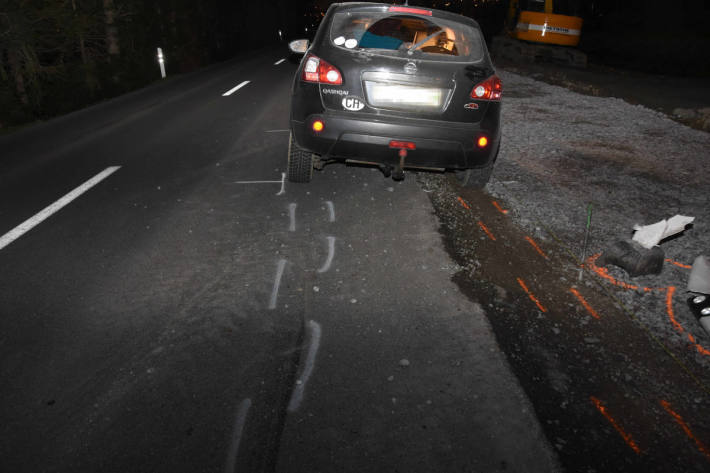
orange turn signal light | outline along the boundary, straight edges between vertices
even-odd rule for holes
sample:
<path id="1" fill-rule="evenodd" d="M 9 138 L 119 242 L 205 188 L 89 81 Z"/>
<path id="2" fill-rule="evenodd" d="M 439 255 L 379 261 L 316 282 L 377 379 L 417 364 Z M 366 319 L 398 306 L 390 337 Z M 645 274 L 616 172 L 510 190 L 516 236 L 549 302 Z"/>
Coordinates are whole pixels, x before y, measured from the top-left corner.
<path id="1" fill-rule="evenodd" d="M 486 147 L 488 143 L 488 139 L 484 136 L 480 136 L 477 142 L 477 143 L 480 148 L 482 148 Z"/>
<path id="2" fill-rule="evenodd" d="M 324 123 L 320 120 L 315 120 L 312 124 L 312 130 L 315 132 L 321 132 L 324 128 Z"/>

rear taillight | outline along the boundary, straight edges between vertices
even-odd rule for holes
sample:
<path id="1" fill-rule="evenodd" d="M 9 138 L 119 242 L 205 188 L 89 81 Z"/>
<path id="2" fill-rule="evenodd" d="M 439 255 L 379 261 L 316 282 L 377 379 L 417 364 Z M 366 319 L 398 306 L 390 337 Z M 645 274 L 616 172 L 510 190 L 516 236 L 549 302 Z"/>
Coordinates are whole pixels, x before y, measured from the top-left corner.
<path id="1" fill-rule="evenodd" d="M 494 75 L 475 86 L 471 92 L 470 96 L 474 99 L 483 100 L 499 101 L 501 99 L 502 91 L 502 85 L 501 80 L 496 76 Z"/>
<path id="2" fill-rule="evenodd" d="M 339 70 L 327 62 L 313 55 L 309 55 L 306 60 L 302 74 L 302 80 L 308 82 L 332 84 L 333 85 L 338 85 L 342 84 L 342 76 Z"/>

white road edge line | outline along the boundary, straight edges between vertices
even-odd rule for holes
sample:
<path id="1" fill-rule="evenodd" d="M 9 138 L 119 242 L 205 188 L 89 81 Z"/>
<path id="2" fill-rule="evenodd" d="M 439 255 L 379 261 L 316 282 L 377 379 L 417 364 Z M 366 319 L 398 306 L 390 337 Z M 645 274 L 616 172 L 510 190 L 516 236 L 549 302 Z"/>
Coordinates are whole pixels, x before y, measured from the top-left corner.
<path id="1" fill-rule="evenodd" d="M 290 203 L 289 206 L 289 216 L 290 220 L 289 229 L 290 232 L 295 232 L 296 228 L 296 212 L 297 204 L 295 203 Z"/>
<path id="2" fill-rule="evenodd" d="M 326 205 L 328 209 L 329 215 L 329 222 L 335 222 L 335 216 L 334 205 L 332 201 L 326 201 Z"/>
<path id="3" fill-rule="evenodd" d="M 261 181 L 235 181 L 235 184 L 278 184 L 283 182 L 280 180 L 263 180 Z"/>
<path id="4" fill-rule="evenodd" d="M 321 268 L 317 270 L 318 273 L 322 273 L 327 272 L 330 268 L 334 257 L 335 247 L 335 237 L 331 236 L 328 236 L 328 255 L 326 260 L 324 264 Z"/>
<path id="5" fill-rule="evenodd" d="M 281 280 L 287 261 L 284 259 L 280 259 L 277 264 L 277 272 L 275 277 L 274 284 L 271 295 L 268 307 L 271 311 L 276 308 L 277 298 Z"/>
<path id="6" fill-rule="evenodd" d="M 223 96 L 228 96 L 232 94 L 241 88 L 245 86 L 251 82 L 247 80 L 248 81 L 244 81 L 235 87 L 224 93 Z"/>
<path id="7" fill-rule="evenodd" d="M 38 213 L 23 222 L 8 232 L 0 238 L 0 251 L 5 247 L 42 222 L 87 191 L 119 169 L 122 166 L 113 166 L 109 167 L 45 208 Z"/>
<path id="8" fill-rule="evenodd" d="M 247 415 L 252 403 L 250 398 L 245 398 L 239 405 L 234 426 L 230 447 L 225 465 L 224 472 L 227 473 L 235 473 L 236 461 L 242 437 Z"/>
<path id="9" fill-rule="evenodd" d="M 274 63 L 274 65 L 278 65 L 284 62 L 285 60 L 285 58 L 283 58 L 279 60 Z"/>
<path id="10" fill-rule="evenodd" d="M 321 335 L 321 328 L 319 324 L 313 320 L 309 320 L 307 324 L 310 334 L 310 341 L 303 371 L 299 379 L 297 379 L 287 410 L 289 413 L 298 410 L 302 401 L 305 388 L 314 368 L 315 360 L 319 347 Z"/>

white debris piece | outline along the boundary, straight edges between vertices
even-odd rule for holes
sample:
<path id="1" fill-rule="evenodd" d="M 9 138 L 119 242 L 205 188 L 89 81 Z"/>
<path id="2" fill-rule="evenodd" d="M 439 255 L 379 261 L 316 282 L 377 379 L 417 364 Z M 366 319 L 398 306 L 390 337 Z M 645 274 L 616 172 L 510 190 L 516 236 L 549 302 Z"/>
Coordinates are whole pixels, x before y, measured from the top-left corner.
<path id="1" fill-rule="evenodd" d="M 694 217 L 676 215 L 668 219 L 649 225 L 644 226 L 636 225 L 634 227 L 635 232 L 632 239 L 640 244 L 647 249 L 650 249 L 664 239 L 680 232 L 684 230 L 686 226 L 694 221 Z"/>

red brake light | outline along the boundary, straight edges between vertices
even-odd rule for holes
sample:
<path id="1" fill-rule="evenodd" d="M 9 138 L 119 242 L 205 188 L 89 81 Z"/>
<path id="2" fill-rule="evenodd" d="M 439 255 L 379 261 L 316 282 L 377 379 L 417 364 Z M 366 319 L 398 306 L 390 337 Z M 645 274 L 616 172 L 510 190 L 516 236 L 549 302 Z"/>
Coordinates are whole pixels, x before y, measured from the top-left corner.
<path id="1" fill-rule="evenodd" d="M 499 101 L 501 99 L 502 91 L 502 81 L 496 76 L 494 75 L 475 86 L 471 92 L 470 96 L 474 99 L 483 100 Z"/>
<path id="2" fill-rule="evenodd" d="M 417 14 L 429 16 L 432 16 L 432 12 L 429 10 L 400 6 L 391 6 L 388 10 L 388 12 L 405 13 Z"/>
<path id="3" fill-rule="evenodd" d="M 391 140 L 389 143 L 389 147 L 391 148 L 398 149 L 404 149 L 415 150 L 416 146 L 414 142 L 404 141 Z"/>
<path id="4" fill-rule="evenodd" d="M 323 83 L 335 85 L 339 85 L 342 84 L 342 76 L 339 70 L 327 62 L 313 55 L 309 55 L 304 66 L 302 74 L 302 80 L 309 82 Z"/>

